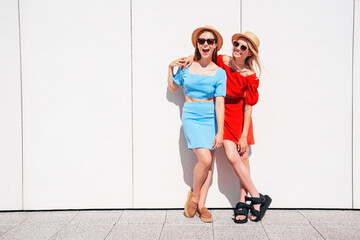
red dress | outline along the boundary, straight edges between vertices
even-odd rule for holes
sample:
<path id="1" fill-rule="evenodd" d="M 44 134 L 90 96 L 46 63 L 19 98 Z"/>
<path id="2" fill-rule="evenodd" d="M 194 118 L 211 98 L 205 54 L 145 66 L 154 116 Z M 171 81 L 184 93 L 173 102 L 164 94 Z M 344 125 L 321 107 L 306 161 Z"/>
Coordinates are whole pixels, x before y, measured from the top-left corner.
<path id="1" fill-rule="evenodd" d="M 218 55 L 217 62 L 218 66 L 222 68 L 226 71 L 227 77 L 226 88 L 226 92 L 227 96 L 231 96 L 233 98 L 227 97 L 225 99 L 225 110 L 224 129 L 224 133 L 223 140 L 231 140 L 237 144 L 241 136 L 243 130 L 244 118 L 244 110 L 246 104 L 252 106 L 256 104 L 258 100 L 258 93 L 257 89 L 259 85 L 259 80 L 255 73 L 251 75 L 245 77 L 240 74 L 232 69 L 223 62 L 223 55 Z M 255 144 L 253 133 L 253 128 L 252 121 L 250 118 L 250 123 L 247 137 L 248 145 L 252 145 Z"/>

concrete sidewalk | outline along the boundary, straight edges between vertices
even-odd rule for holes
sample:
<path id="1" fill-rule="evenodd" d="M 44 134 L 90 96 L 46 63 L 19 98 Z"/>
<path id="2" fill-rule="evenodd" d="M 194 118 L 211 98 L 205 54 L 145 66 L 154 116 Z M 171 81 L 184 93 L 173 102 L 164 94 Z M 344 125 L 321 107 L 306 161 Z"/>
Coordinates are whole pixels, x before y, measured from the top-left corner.
<path id="1" fill-rule="evenodd" d="M 297 239 L 360 239 L 360 211 L 343 210 L 269 210 L 263 220 L 257 223 L 251 222 L 244 224 L 235 224 L 232 220 L 233 214 L 232 210 L 211 210 L 214 218 L 214 223 L 204 223 L 197 217 L 190 219 L 184 217 L 182 210 L 123 210 L 95 211 L 66 211 L 32 212 L 0 212 L 0 239 L 14 240 L 19 239 L 33 240 L 48 239 L 105 239 L 109 240 L 118 239 L 212 239 Z"/>

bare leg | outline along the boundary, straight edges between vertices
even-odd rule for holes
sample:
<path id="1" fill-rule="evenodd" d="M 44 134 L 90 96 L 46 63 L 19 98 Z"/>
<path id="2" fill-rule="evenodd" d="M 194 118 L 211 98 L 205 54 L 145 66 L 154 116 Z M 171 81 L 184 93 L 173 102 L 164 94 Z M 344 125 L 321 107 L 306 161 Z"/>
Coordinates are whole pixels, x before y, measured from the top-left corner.
<path id="1" fill-rule="evenodd" d="M 207 198 L 208 191 L 212 182 L 213 170 L 212 161 L 211 164 L 209 171 L 208 169 L 208 174 L 205 181 L 202 186 L 200 192 L 200 196 L 198 204 L 198 208 L 201 209 L 204 207 L 205 207 L 206 198 Z M 214 153 L 214 151 L 211 151 L 211 159 L 213 159 Z"/>
<path id="2" fill-rule="evenodd" d="M 248 147 L 245 153 L 240 157 L 241 159 L 241 160 L 247 169 L 250 175 L 250 171 L 249 156 L 249 147 Z M 249 195 L 247 190 L 240 181 L 240 202 L 245 202 L 245 196 Z"/>
<path id="3" fill-rule="evenodd" d="M 246 151 L 241 157 L 237 151 L 237 147 L 235 143 L 229 140 L 224 140 L 223 144 L 225 149 L 225 151 L 227 158 L 233 167 L 241 183 L 240 196 L 240 201 L 245 203 L 245 197 L 248 191 L 252 197 L 259 197 L 260 195 L 252 181 L 250 174 L 249 158 L 248 153 L 248 148 Z M 255 209 L 259 210 L 260 206 L 259 204 L 254 206 Z M 243 219 L 245 216 L 240 216 L 236 219 Z M 252 217 L 253 220 L 257 217 Z"/>
<path id="4" fill-rule="evenodd" d="M 196 203 L 204 205 L 207 194 L 209 188 L 211 183 L 212 173 L 211 166 L 212 168 L 212 155 L 213 155 L 209 149 L 201 148 L 196 148 L 198 149 L 193 149 L 197 157 L 198 161 L 194 169 L 193 192 L 192 201 L 196 202 Z M 199 208 L 203 207 L 204 206 L 200 206 Z"/>

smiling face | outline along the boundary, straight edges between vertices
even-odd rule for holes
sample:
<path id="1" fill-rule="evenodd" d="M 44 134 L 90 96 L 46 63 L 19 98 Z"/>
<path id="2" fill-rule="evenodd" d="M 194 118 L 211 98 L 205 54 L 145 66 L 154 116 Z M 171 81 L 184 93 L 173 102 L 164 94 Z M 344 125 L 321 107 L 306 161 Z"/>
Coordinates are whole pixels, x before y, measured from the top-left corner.
<path id="1" fill-rule="evenodd" d="M 202 58 L 211 58 L 213 54 L 214 50 L 217 46 L 217 44 L 215 41 L 215 37 L 212 32 L 206 31 L 205 31 L 198 36 L 197 45 L 196 45 Z"/>
<path id="2" fill-rule="evenodd" d="M 249 57 L 253 55 L 249 47 L 248 41 L 244 38 L 238 38 L 240 39 L 236 40 L 236 43 L 233 43 L 233 54 L 232 54 L 235 59 L 240 62 L 245 62 L 245 60 Z"/>

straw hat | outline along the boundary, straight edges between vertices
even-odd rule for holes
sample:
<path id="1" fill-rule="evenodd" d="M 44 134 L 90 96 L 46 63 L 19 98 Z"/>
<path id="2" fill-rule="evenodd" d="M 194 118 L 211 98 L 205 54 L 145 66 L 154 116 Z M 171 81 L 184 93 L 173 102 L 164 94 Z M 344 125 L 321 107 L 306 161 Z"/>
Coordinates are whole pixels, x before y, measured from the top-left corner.
<path id="1" fill-rule="evenodd" d="M 192 42 L 194 47 L 196 48 L 196 44 L 198 35 L 200 31 L 205 30 L 209 30 L 213 32 L 217 37 L 217 50 L 218 52 L 221 48 L 223 44 L 223 39 L 221 35 L 214 27 L 207 25 L 202 27 L 201 27 L 194 30 L 192 34 Z"/>
<path id="2" fill-rule="evenodd" d="M 258 38 L 253 32 L 248 31 L 243 34 L 239 33 L 234 34 L 232 37 L 232 43 L 240 38 L 244 38 L 250 41 L 254 47 L 257 53 L 259 48 L 260 42 Z"/>

